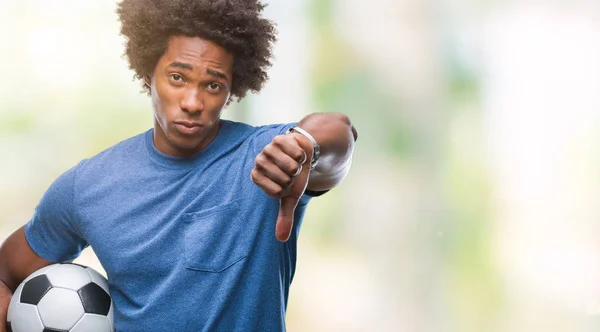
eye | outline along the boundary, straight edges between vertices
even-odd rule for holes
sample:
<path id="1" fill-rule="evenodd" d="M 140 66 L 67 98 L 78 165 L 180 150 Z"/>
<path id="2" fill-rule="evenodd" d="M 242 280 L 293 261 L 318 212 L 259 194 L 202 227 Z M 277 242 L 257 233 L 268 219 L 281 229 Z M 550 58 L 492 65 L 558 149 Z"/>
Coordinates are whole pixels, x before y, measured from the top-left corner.
<path id="1" fill-rule="evenodd" d="M 169 77 L 172 82 L 176 84 L 179 84 L 184 83 L 184 79 L 182 75 L 175 73 L 171 73 L 173 74 L 169 74 Z"/>
<path id="2" fill-rule="evenodd" d="M 221 85 L 215 82 L 212 82 L 208 84 L 208 90 L 212 92 L 217 93 L 221 90 Z"/>

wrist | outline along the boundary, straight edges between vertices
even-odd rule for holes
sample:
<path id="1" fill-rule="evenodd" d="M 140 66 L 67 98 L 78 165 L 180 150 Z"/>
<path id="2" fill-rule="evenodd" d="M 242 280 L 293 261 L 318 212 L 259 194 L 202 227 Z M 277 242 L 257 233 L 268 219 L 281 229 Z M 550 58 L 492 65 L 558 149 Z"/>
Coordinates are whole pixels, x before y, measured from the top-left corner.
<path id="1" fill-rule="evenodd" d="M 320 155 L 320 147 L 319 145 L 311 134 L 299 127 L 296 126 L 289 129 L 286 133 L 286 135 L 290 134 L 294 135 L 299 142 L 303 142 L 306 144 L 301 144 L 301 147 L 306 151 L 307 147 L 311 152 L 310 154 L 307 152 L 311 157 L 310 163 L 311 167 L 311 170 L 317 166 Z"/>

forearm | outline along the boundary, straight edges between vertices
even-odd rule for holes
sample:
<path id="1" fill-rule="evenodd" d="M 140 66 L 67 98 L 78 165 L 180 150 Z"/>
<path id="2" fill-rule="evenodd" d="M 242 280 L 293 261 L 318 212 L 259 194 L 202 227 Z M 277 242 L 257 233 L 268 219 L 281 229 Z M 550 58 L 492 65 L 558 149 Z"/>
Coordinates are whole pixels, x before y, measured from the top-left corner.
<path id="1" fill-rule="evenodd" d="M 354 143 L 358 136 L 357 132 L 346 115 L 338 113 L 315 113 L 306 117 L 299 122 L 299 126 L 311 134 L 320 146 L 321 155 L 318 163 L 315 169 L 311 172 L 307 189 L 317 191 L 321 191 L 330 189 L 338 185 L 346 176 L 350 168 L 354 147 Z"/>
<path id="2" fill-rule="evenodd" d="M 5 282 L 0 281 L 0 332 L 6 332 L 6 325 L 5 323 L 7 319 L 7 315 L 8 309 L 12 295 L 11 290 L 3 283 Z"/>
<path id="3" fill-rule="evenodd" d="M 5 240 L 0 247 L 0 277 L 1 285 L 7 287 L 9 291 L 13 292 L 24 279 L 37 270 L 52 263 L 40 257 L 33 252 L 26 239 L 24 231 L 25 225 L 18 229 Z"/>

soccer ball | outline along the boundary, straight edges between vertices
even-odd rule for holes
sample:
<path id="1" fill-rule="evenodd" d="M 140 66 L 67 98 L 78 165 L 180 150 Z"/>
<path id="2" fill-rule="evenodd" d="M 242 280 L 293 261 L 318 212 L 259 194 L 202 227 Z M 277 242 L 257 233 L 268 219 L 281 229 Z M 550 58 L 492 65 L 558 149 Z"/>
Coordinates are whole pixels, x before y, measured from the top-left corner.
<path id="1" fill-rule="evenodd" d="M 108 291 L 108 284 L 106 279 L 92 268 L 70 263 L 61 263 L 47 266 L 31 274 L 19 285 L 13 295 L 8 309 L 7 324 L 9 332 L 114 332 L 113 313 L 113 303 Z"/>

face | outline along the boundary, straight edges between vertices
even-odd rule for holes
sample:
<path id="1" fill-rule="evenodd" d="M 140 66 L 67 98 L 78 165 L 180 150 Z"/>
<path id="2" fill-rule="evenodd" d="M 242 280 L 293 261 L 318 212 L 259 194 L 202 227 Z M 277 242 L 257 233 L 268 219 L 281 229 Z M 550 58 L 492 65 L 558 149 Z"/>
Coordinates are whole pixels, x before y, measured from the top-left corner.
<path id="1" fill-rule="evenodd" d="M 166 52 L 159 60 L 152 76 L 149 80 L 155 120 L 154 131 L 154 142 L 156 147 L 160 152 L 174 156 L 188 156 L 203 149 L 215 138 L 218 132 L 221 113 L 229 98 L 232 79 L 233 55 L 214 43 L 195 37 L 176 36 L 169 39 Z"/>

